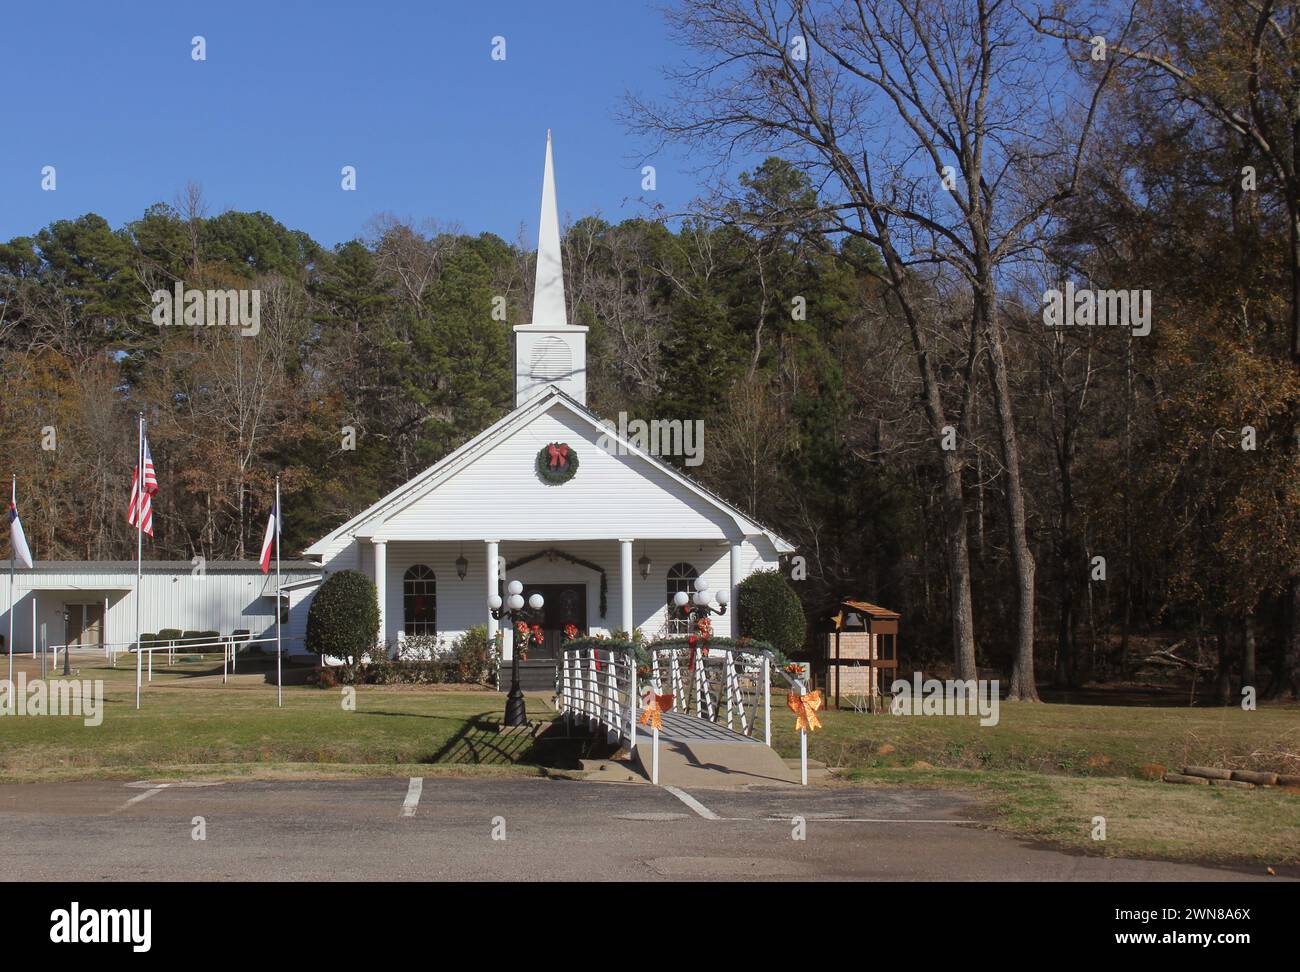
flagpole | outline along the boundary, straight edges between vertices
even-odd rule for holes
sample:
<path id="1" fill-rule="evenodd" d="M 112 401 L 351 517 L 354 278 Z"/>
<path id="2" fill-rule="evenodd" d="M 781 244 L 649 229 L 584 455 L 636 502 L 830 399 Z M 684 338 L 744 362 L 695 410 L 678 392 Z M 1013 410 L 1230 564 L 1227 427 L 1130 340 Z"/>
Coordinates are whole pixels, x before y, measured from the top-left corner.
<path id="1" fill-rule="evenodd" d="M 276 629 L 277 663 L 277 704 L 282 707 L 283 703 L 283 696 L 281 650 L 281 576 L 280 553 L 280 535 L 282 516 L 282 512 L 280 508 L 280 484 L 278 474 L 275 480 L 275 504 L 274 508 L 275 526 L 276 570 L 276 600 L 275 607 Z"/>
<path id="2" fill-rule="evenodd" d="M 142 677 L 141 610 L 142 540 L 143 519 L 140 500 L 143 496 L 144 483 L 143 470 L 143 410 L 138 415 L 138 436 L 136 482 L 137 557 L 137 568 L 135 598 L 136 618 L 136 649 L 137 659 L 136 710 L 140 710 Z"/>
<path id="3" fill-rule="evenodd" d="M 9 693 L 14 693 L 13 672 L 13 657 L 14 651 L 13 638 L 14 585 L 15 563 L 15 552 L 13 544 L 13 534 L 11 525 L 11 536 L 10 541 L 11 551 L 9 581 L 8 639 L 6 643 L 8 654 L 8 671 Z M 13 473 L 11 497 L 16 497 L 16 473 Z"/>

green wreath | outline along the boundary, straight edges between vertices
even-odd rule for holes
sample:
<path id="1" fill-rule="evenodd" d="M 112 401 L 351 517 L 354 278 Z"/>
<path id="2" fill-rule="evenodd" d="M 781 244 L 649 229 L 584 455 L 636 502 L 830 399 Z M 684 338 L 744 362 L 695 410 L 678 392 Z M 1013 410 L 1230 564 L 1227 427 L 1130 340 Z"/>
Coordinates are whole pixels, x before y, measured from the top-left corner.
<path id="1" fill-rule="evenodd" d="M 536 472 L 541 480 L 550 485 L 562 485 L 573 478 L 579 466 L 578 454 L 565 443 L 553 442 L 542 448 L 537 455 L 535 462 Z"/>

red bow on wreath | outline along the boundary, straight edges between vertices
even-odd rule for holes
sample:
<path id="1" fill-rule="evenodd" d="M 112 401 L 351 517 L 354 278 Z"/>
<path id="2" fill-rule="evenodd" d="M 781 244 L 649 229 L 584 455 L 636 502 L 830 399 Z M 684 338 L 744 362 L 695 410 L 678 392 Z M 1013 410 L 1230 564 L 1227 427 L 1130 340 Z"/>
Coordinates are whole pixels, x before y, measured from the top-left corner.
<path id="1" fill-rule="evenodd" d="M 567 466 L 567 458 L 569 450 L 567 444 L 549 444 L 547 448 L 549 459 L 549 466 L 552 468 Z"/>

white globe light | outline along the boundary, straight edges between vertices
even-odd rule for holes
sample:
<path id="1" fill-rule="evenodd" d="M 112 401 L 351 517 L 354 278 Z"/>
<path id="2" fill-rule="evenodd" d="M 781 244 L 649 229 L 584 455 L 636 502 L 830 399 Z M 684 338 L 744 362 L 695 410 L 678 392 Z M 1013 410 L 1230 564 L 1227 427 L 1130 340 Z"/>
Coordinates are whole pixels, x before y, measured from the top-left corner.
<path id="1" fill-rule="evenodd" d="M 708 583 L 706 579 L 701 577 L 694 580 L 694 587 L 696 591 L 707 591 Z"/>
<path id="2" fill-rule="evenodd" d="M 494 610 L 499 610 L 502 606 L 503 601 L 501 597 L 495 593 L 488 596 L 488 603 L 489 607 Z"/>
<path id="3" fill-rule="evenodd" d="M 702 607 L 708 605 L 711 599 L 711 592 L 704 590 L 698 590 L 694 596 L 694 603 L 697 605 Z"/>
<path id="4" fill-rule="evenodd" d="M 716 600 L 720 606 L 726 606 L 729 602 L 729 592 L 725 590 L 722 590 L 716 593 Z"/>
<path id="5" fill-rule="evenodd" d="M 508 593 L 512 595 L 517 595 L 522 594 L 523 588 L 522 583 L 517 580 L 513 580 L 508 583 L 507 588 Z"/>
<path id="6" fill-rule="evenodd" d="M 511 610 L 516 611 L 522 610 L 524 606 L 524 599 L 521 594 L 516 593 L 509 596 L 508 605 Z"/>
<path id="7" fill-rule="evenodd" d="M 688 604 L 690 597 L 685 591 L 679 591 L 674 596 L 674 604 L 679 607 L 684 607 Z"/>
<path id="8" fill-rule="evenodd" d="M 538 593 L 535 593 L 528 598 L 528 605 L 534 610 L 541 610 L 544 605 L 544 600 L 542 595 Z"/>

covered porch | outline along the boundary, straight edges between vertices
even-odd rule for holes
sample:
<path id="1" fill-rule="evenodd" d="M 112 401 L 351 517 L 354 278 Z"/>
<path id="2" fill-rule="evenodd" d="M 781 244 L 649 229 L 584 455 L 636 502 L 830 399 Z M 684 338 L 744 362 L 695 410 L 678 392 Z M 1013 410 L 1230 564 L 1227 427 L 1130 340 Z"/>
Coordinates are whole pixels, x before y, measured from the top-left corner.
<path id="1" fill-rule="evenodd" d="M 703 576 L 711 589 L 731 594 L 729 612 L 714 620 L 717 634 L 729 636 L 734 629 L 736 587 L 751 570 L 766 565 L 758 550 L 743 542 L 712 539 L 511 540 L 501 539 L 429 540 L 375 538 L 363 544 L 361 569 L 375 581 L 379 603 L 381 639 L 394 654 L 408 636 L 434 636 L 448 645 L 474 626 L 485 625 L 492 640 L 500 624 L 489 615 L 488 595 L 501 592 L 507 580 L 518 580 L 525 586 L 525 595 L 541 592 L 546 602 L 539 620 L 545 635 L 544 644 L 529 651 L 529 661 L 558 658 L 567 624 L 588 635 L 639 631 L 648 638 L 685 631 L 683 622 L 670 616 L 669 601 L 677 591 L 692 591 L 695 580 Z M 503 658 L 510 661 L 513 651 L 510 631 L 503 639 Z"/>

